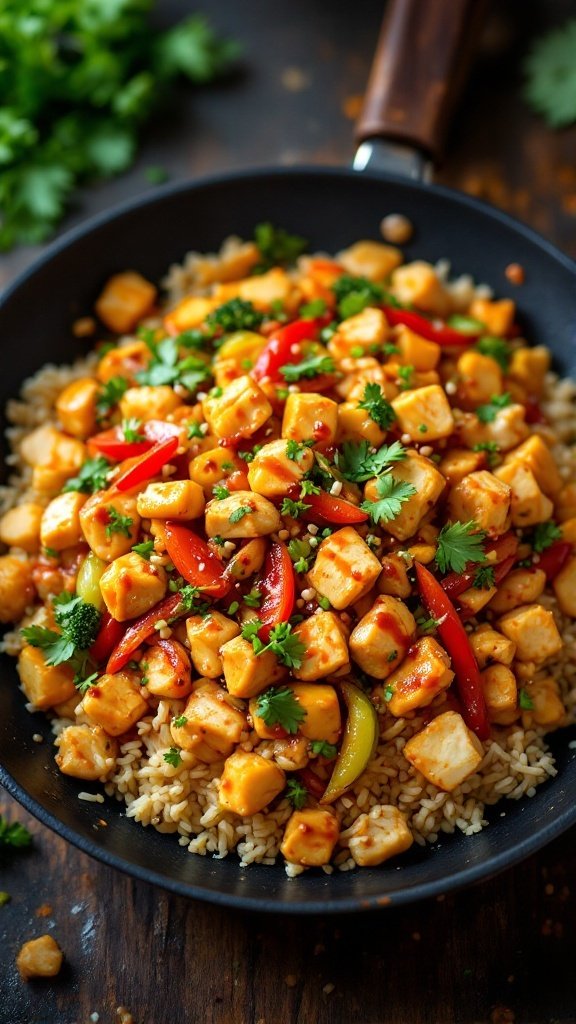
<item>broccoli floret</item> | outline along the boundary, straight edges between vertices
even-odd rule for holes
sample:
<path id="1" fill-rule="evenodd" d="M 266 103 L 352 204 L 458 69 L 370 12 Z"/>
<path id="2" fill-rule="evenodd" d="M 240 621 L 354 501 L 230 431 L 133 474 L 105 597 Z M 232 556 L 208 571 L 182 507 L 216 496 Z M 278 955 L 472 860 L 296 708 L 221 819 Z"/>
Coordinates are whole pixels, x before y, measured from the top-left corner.
<path id="1" fill-rule="evenodd" d="M 212 311 L 206 319 L 206 323 L 213 331 L 220 328 L 226 333 L 242 330 L 254 330 L 260 326 L 264 318 L 263 314 L 258 311 L 250 301 L 234 298 Z"/>
<path id="2" fill-rule="evenodd" d="M 95 606 L 84 601 L 79 597 L 73 597 L 68 594 L 63 594 L 54 599 L 55 615 L 56 621 L 66 636 L 74 645 L 76 650 L 87 650 L 94 642 L 100 628 L 101 614 Z"/>

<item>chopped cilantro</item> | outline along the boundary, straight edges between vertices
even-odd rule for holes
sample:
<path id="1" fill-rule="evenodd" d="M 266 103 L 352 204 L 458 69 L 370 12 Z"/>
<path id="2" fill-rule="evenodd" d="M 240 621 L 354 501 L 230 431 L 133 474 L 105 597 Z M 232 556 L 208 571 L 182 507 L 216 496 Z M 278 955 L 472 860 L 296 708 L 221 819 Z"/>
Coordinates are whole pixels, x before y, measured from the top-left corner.
<path id="1" fill-rule="evenodd" d="M 127 380 L 121 376 L 114 376 L 107 381 L 101 388 L 97 396 L 96 407 L 97 414 L 100 419 L 105 418 L 118 403 L 128 388 L 129 384 Z"/>
<path id="2" fill-rule="evenodd" d="M 398 376 L 400 383 L 400 390 L 409 390 L 412 386 L 415 369 L 414 365 L 398 366 Z"/>
<path id="3" fill-rule="evenodd" d="M 312 550 L 308 541 L 296 538 L 292 538 L 288 544 L 288 551 L 294 564 L 294 569 L 296 573 L 304 573 L 308 571 L 310 566 L 310 558 Z"/>
<path id="4" fill-rule="evenodd" d="M 316 599 L 319 606 L 325 611 L 329 611 L 332 606 L 328 598 L 322 595 L 317 595 Z"/>
<path id="5" fill-rule="evenodd" d="M 392 698 L 394 694 L 394 690 L 391 684 L 386 684 L 383 695 L 386 702 L 389 702 Z"/>
<path id="6" fill-rule="evenodd" d="M 324 740 L 313 740 L 310 744 L 310 748 L 312 753 L 317 756 L 322 756 L 328 760 L 332 760 L 336 757 L 338 750 L 337 746 Z"/>
<path id="7" fill-rule="evenodd" d="M 284 498 L 280 508 L 280 513 L 282 516 L 286 516 L 297 519 L 308 510 L 312 507 L 301 500 L 295 500 L 288 498 Z"/>
<path id="8" fill-rule="evenodd" d="M 124 441 L 133 443 L 140 442 L 145 440 L 145 436 L 140 429 L 142 425 L 142 420 L 133 417 L 122 420 L 121 431 Z"/>
<path id="9" fill-rule="evenodd" d="M 255 653 L 259 655 L 268 650 L 272 651 L 280 662 L 290 668 L 300 668 L 306 648 L 297 636 L 292 633 L 292 627 L 290 623 L 284 622 L 278 624 L 270 631 L 268 643 L 265 645 L 258 636 L 262 623 L 258 620 L 244 624 L 241 637 L 252 642 Z"/>
<path id="10" fill-rule="evenodd" d="M 113 506 L 107 506 L 108 519 L 108 523 L 105 528 L 106 537 L 109 539 L 116 533 L 125 535 L 127 537 L 131 537 L 131 528 L 134 520 L 130 517 L 122 514 Z"/>
<path id="11" fill-rule="evenodd" d="M 300 810 L 305 806 L 308 795 L 308 790 L 298 779 L 292 778 L 288 780 L 285 792 L 287 800 L 291 803 L 295 810 Z"/>
<path id="12" fill-rule="evenodd" d="M 301 442 L 291 439 L 286 441 L 286 455 L 289 460 L 294 461 L 301 461 L 307 449 L 313 445 L 314 441 L 312 440 Z"/>
<path id="13" fill-rule="evenodd" d="M 272 687 L 267 690 L 258 697 L 256 705 L 257 714 L 269 728 L 279 724 L 289 734 L 297 733 L 299 724 L 306 718 L 306 711 L 301 705 L 295 696 L 292 690 L 286 687 L 281 689 Z"/>
<path id="14" fill-rule="evenodd" d="M 154 540 L 148 540 L 132 546 L 132 550 L 148 562 L 151 555 L 154 551 Z"/>
<path id="15" fill-rule="evenodd" d="M 463 334 L 467 334 L 473 336 L 481 332 L 485 329 L 485 324 L 481 321 L 469 315 L 457 314 L 453 314 L 447 318 L 446 322 L 449 327 Z"/>
<path id="16" fill-rule="evenodd" d="M 397 659 L 398 655 L 398 651 L 397 650 L 393 650 L 388 654 L 387 658 L 387 662 L 391 663 L 392 662 Z"/>
<path id="17" fill-rule="evenodd" d="M 317 318 L 322 316 L 326 311 L 326 302 L 323 298 L 318 298 L 307 303 L 301 306 L 299 312 L 299 317 L 304 319 Z"/>
<path id="18" fill-rule="evenodd" d="M 525 688 L 521 688 L 518 695 L 519 701 L 519 707 L 523 710 L 533 710 L 534 704 L 532 699 L 528 692 Z"/>
<path id="19" fill-rule="evenodd" d="M 552 521 L 547 523 L 540 523 L 536 525 L 532 534 L 531 541 L 533 549 L 536 553 L 541 553 L 548 548 L 558 540 L 562 538 L 562 531 L 560 527 Z"/>
<path id="20" fill-rule="evenodd" d="M 254 240 L 259 250 L 261 258 L 259 262 L 252 272 L 257 273 L 262 273 L 274 266 L 293 264 L 296 260 L 308 247 L 308 243 L 303 237 L 289 233 L 285 229 L 273 226 L 270 222 L 264 222 L 256 225 L 254 233 Z"/>
<path id="21" fill-rule="evenodd" d="M 487 589 L 492 588 L 495 584 L 495 575 L 494 568 L 490 565 L 481 565 L 476 571 L 473 579 L 472 586 L 477 589 Z"/>
<path id="22" fill-rule="evenodd" d="M 477 523 L 472 520 L 466 523 L 457 522 L 443 526 L 437 540 L 437 549 L 435 560 L 439 570 L 443 573 L 450 571 L 458 573 L 464 572 L 468 563 L 473 562 L 485 562 L 486 558 L 483 548 L 483 544 L 486 535 L 484 531 L 479 530 Z"/>
<path id="23" fill-rule="evenodd" d="M 82 696 L 87 692 L 87 690 L 95 686 L 96 686 L 99 674 L 95 672 L 83 679 L 78 678 L 74 680 L 74 684 Z"/>
<path id="24" fill-rule="evenodd" d="M 442 620 L 432 617 L 427 618 L 421 617 L 416 619 L 418 630 L 421 635 L 429 635 L 436 631 Z"/>
<path id="25" fill-rule="evenodd" d="M 68 492 L 92 493 L 98 490 L 102 490 L 107 487 L 108 475 L 111 469 L 111 465 L 106 458 L 102 456 L 98 456 L 84 462 L 77 476 L 69 479 L 64 486 L 63 491 Z"/>
<path id="26" fill-rule="evenodd" d="M 240 606 L 239 602 L 237 601 L 233 601 L 230 605 L 228 609 L 226 614 L 231 616 L 236 614 Z"/>
<path id="27" fill-rule="evenodd" d="M 479 420 L 483 423 L 490 423 L 494 421 L 500 409 L 505 408 L 511 404 L 511 395 L 507 392 L 500 395 L 493 395 L 488 403 L 479 406 L 476 410 L 476 414 Z"/>
<path id="28" fill-rule="evenodd" d="M 237 297 L 230 300 L 212 311 L 206 318 L 206 326 L 213 331 L 219 329 L 226 333 L 244 330 L 256 330 L 262 323 L 264 316 L 261 312 L 257 310 L 251 301 L 242 299 Z"/>
<path id="29" fill-rule="evenodd" d="M 173 767 L 177 767 L 181 764 L 182 760 L 181 753 L 181 748 L 175 747 L 171 747 L 168 751 L 164 752 L 163 757 L 164 761 L 171 765 Z"/>
<path id="30" fill-rule="evenodd" d="M 177 591 L 180 597 L 180 602 L 178 611 L 185 611 L 194 614 L 203 615 L 208 611 L 210 606 L 208 602 L 200 600 L 201 592 L 200 588 L 190 584 L 186 584 Z"/>
<path id="31" fill-rule="evenodd" d="M 231 524 L 235 524 L 239 522 L 245 516 L 252 513 L 253 511 L 252 507 L 248 506 L 238 506 L 229 516 L 229 521 Z"/>
<path id="32" fill-rule="evenodd" d="M 324 353 L 312 353 L 298 363 L 289 363 L 281 366 L 279 371 L 288 383 L 294 383 L 302 378 L 311 379 L 321 374 L 327 374 L 334 373 L 336 367 L 332 357 Z"/>
<path id="33" fill-rule="evenodd" d="M 179 728 L 183 727 L 187 724 L 188 720 L 185 714 L 178 715 L 180 716 L 172 718 L 172 723 L 175 727 Z"/>
<path id="34" fill-rule="evenodd" d="M 510 347 L 507 341 L 502 338 L 487 336 L 480 338 L 476 344 L 476 348 L 480 353 L 493 359 L 501 368 L 505 373 L 508 369 L 510 361 Z"/>
<path id="35" fill-rule="evenodd" d="M 262 593 L 258 588 L 253 588 L 249 593 L 244 595 L 243 599 L 243 603 L 249 607 L 256 608 L 260 607 L 261 602 L 262 598 Z"/>
<path id="36" fill-rule="evenodd" d="M 214 485 L 212 491 L 214 496 L 216 500 L 223 500 L 230 496 L 230 491 L 225 486 L 219 485 Z"/>
<path id="37" fill-rule="evenodd" d="M 203 438 L 205 435 L 201 428 L 201 424 L 194 421 L 187 424 L 187 439 L 190 440 L 194 438 Z"/>
<path id="38" fill-rule="evenodd" d="M 180 384 L 191 392 L 195 391 L 211 377 L 210 366 L 202 359 L 193 355 L 180 359 L 177 341 L 175 338 L 166 338 L 154 346 L 152 359 L 146 368 L 136 375 L 137 382 L 142 385 L 154 386 Z"/>
<path id="39" fill-rule="evenodd" d="M 488 441 L 474 444 L 472 450 L 476 452 L 485 452 L 487 464 L 491 468 L 497 464 L 499 460 L 498 454 L 500 450 L 498 443 L 494 441 Z"/>
<path id="40" fill-rule="evenodd" d="M 402 461 L 406 458 L 407 450 L 400 442 L 396 441 L 389 445 L 384 445 L 374 453 L 368 441 L 364 440 L 359 442 L 344 442 L 341 455 L 338 455 L 337 464 L 338 468 L 345 479 L 354 482 L 362 482 L 380 475 L 389 469 L 394 463 Z"/>
<path id="41" fill-rule="evenodd" d="M 371 381 L 365 385 L 364 392 L 358 407 L 367 411 L 371 419 L 383 430 L 388 430 L 397 417 L 392 406 L 384 397 L 380 385 Z"/>
<path id="42" fill-rule="evenodd" d="M 56 550 L 50 547 L 45 546 L 42 550 L 45 556 L 50 558 L 57 559 L 60 557 L 60 553 Z"/>

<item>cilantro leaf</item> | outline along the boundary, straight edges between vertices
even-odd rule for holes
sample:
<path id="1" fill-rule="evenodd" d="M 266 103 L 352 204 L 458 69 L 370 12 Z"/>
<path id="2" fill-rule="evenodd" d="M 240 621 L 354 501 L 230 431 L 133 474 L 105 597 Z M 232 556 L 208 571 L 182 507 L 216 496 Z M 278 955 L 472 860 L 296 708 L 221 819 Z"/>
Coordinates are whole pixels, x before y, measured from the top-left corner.
<path id="1" fill-rule="evenodd" d="M 282 228 L 274 227 L 269 221 L 256 225 L 254 233 L 254 240 L 259 250 L 261 259 L 257 266 L 253 269 L 253 273 L 262 273 L 274 266 L 293 264 L 296 260 L 308 247 L 308 242 L 303 237 L 291 234 Z"/>
<path id="2" fill-rule="evenodd" d="M 324 740 L 315 740 L 310 742 L 310 748 L 312 753 L 318 756 L 322 756 L 328 760 L 332 760 L 336 757 L 338 749 L 336 745 L 330 743 Z"/>
<path id="3" fill-rule="evenodd" d="M 206 319 L 206 325 L 213 331 L 219 328 L 225 333 L 229 333 L 242 330 L 255 331 L 261 324 L 265 316 L 257 310 L 251 301 L 234 298 L 210 312 Z"/>
<path id="4" fill-rule="evenodd" d="M 69 492 L 74 491 L 82 493 L 92 493 L 96 491 L 106 489 L 109 475 L 112 466 L 104 456 L 98 456 L 84 462 L 77 476 L 69 479 L 63 487 L 63 492 Z"/>
<path id="5" fill-rule="evenodd" d="M 25 826 L 16 821 L 10 822 L 0 814 L 0 846 L 10 846 L 16 848 L 22 848 L 30 846 L 32 842 L 32 836 Z"/>
<path id="6" fill-rule="evenodd" d="M 218 500 L 223 500 L 230 496 L 230 491 L 224 486 L 216 484 L 213 487 L 212 491 L 215 499 Z"/>
<path id="7" fill-rule="evenodd" d="M 327 354 L 315 353 L 307 356 L 298 363 L 289 363 L 280 367 L 279 371 L 288 383 L 294 383 L 302 378 L 311 379 L 321 374 L 329 374 L 334 372 L 336 368 L 333 358 Z"/>
<path id="8" fill-rule="evenodd" d="M 531 541 L 533 549 L 536 553 L 541 553 L 551 546 L 554 542 L 562 538 L 562 530 L 558 525 L 552 522 L 540 523 L 536 525 L 532 534 Z"/>
<path id="9" fill-rule="evenodd" d="M 154 540 L 147 540 L 132 546 L 132 550 L 148 562 L 151 555 L 154 551 Z"/>
<path id="10" fill-rule="evenodd" d="M 384 397 L 380 385 L 374 382 L 370 382 L 365 385 L 363 396 L 361 401 L 359 402 L 358 407 L 367 410 L 371 419 L 384 430 L 388 430 L 397 417 L 392 406 Z"/>
<path id="11" fill-rule="evenodd" d="M 180 715 L 172 719 L 172 723 L 175 727 L 180 728 L 185 726 L 188 722 L 188 718 L 183 714 Z"/>
<path id="12" fill-rule="evenodd" d="M 326 311 L 326 302 L 323 298 L 318 298 L 307 303 L 301 306 L 299 312 L 299 317 L 304 319 L 317 318 L 322 316 Z"/>
<path id="13" fill-rule="evenodd" d="M 292 461 L 301 461 L 307 449 L 313 445 L 315 441 L 311 440 L 306 442 L 299 442 L 290 438 L 286 443 L 286 457 Z"/>
<path id="14" fill-rule="evenodd" d="M 387 522 L 395 519 L 400 512 L 402 505 L 416 493 L 416 489 L 412 484 L 395 479 L 391 473 L 387 473 L 377 479 L 376 490 L 379 499 L 375 502 L 366 500 L 360 506 L 362 510 L 367 512 L 374 523 Z"/>
<path id="15" fill-rule="evenodd" d="M 384 445 L 374 453 L 368 441 L 364 440 L 359 442 L 344 442 L 342 448 L 342 454 L 338 456 L 337 466 L 345 479 L 354 482 L 364 482 L 369 479 L 379 476 L 397 462 L 403 461 L 406 457 L 408 451 L 398 440 L 389 445 Z"/>
<path id="16" fill-rule="evenodd" d="M 472 584 L 473 587 L 477 589 L 489 589 L 495 585 L 495 574 L 493 566 L 489 565 L 481 565 L 476 571 Z"/>
<path id="17" fill-rule="evenodd" d="M 153 358 L 145 369 L 136 374 L 136 379 L 139 384 L 154 386 L 179 383 L 192 393 L 211 378 L 211 369 L 205 361 L 194 355 L 179 359 L 177 339 L 173 338 L 166 338 L 152 346 Z"/>
<path id="18" fill-rule="evenodd" d="M 229 516 L 229 521 L 231 524 L 235 524 L 239 522 L 245 516 L 252 513 L 254 511 L 252 507 L 248 506 L 240 506 L 234 510 Z"/>
<path id="19" fill-rule="evenodd" d="M 503 338 L 488 336 L 480 338 L 476 344 L 475 348 L 482 354 L 495 360 L 505 373 L 508 369 L 511 356 L 509 343 Z"/>
<path id="20" fill-rule="evenodd" d="M 528 692 L 525 688 L 521 688 L 518 695 L 518 699 L 520 709 L 525 710 L 533 710 L 534 704 L 532 698 Z"/>
<path id="21" fill-rule="evenodd" d="M 576 48 L 576 18 L 553 30 L 536 40 L 524 63 L 524 70 L 526 77 L 524 96 L 532 108 L 544 117 L 548 124 L 554 128 L 566 127 L 576 121 L 576 65 L 574 59 Z"/>
<path id="22" fill-rule="evenodd" d="M 272 687 L 259 696 L 256 705 L 256 713 L 270 728 L 278 724 L 289 733 L 293 734 L 297 732 L 299 725 L 306 717 L 306 710 L 302 707 L 291 689 L 286 687 L 281 689 Z"/>
<path id="23" fill-rule="evenodd" d="M 511 395 L 507 392 L 500 395 L 495 395 L 491 397 L 490 402 L 479 406 L 476 410 L 476 414 L 479 420 L 483 423 L 490 423 L 494 421 L 500 409 L 505 408 L 511 404 Z"/>
<path id="24" fill-rule="evenodd" d="M 101 419 L 107 416 L 110 412 L 118 403 L 128 388 L 129 384 L 127 380 L 121 376 L 114 376 L 107 381 L 101 388 L 97 397 L 96 408 L 98 416 Z"/>
<path id="25" fill-rule="evenodd" d="M 300 810 L 305 806 L 308 796 L 308 789 L 298 779 L 292 778 L 288 780 L 285 791 L 286 797 L 293 806 L 295 810 Z"/>
<path id="26" fill-rule="evenodd" d="M 483 543 L 486 536 L 485 532 L 478 529 L 477 523 L 472 520 L 465 523 L 457 522 L 443 526 L 437 540 L 437 549 L 435 560 L 439 570 L 443 573 L 450 571 L 458 573 L 464 572 L 468 563 L 485 562 L 486 558 L 483 548 Z"/>
<path id="27" fill-rule="evenodd" d="M 173 767 L 177 767 L 181 764 L 182 760 L 181 753 L 181 748 L 175 747 L 171 747 L 168 751 L 164 752 L 163 757 L 164 761 Z"/>
<path id="28" fill-rule="evenodd" d="M 127 537 L 131 537 L 131 528 L 134 520 L 130 517 L 122 514 L 113 506 L 107 506 L 108 522 L 105 528 L 106 537 L 109 539 L 116 533 L 124 535 Z"/>
<path id="29" fill-rule="evenodd" d="M 282 516 L 286 516 L 297 519 L 308 510 L 312 507 L 301 500 L 295 500 L 288 498 L 284 498 L 280 508 L 280 513 Z"/>
<path id="30" fill-rule="evenodd" d="M 137 443 L 145 440 L 145 436 L 140 429 L 142 425 L 142 421 L 133 416 L 122 421 L 121 428 L 121 432 L 124 440 L 127 442 Z"/>

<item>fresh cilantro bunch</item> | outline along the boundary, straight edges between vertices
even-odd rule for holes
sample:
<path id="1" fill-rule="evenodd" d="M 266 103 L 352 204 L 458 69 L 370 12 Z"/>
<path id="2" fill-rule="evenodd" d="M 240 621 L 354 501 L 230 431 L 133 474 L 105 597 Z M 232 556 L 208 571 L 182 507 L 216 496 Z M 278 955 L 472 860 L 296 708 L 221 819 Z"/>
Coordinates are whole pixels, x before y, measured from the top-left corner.
<path id="1" fill-rule="evenodd" d="M 551 127 L 556 128 L 566 127 L 576 121 L 576 18 L 536 40 L 524 63 L 523 69 L 526 76 L 524 95 L 531 107 L 538 113 L 542 115 Z"/>
<path id="2" fill-rule="evenodd" d="M 60 220 L 78 182 L 114 176 L 129 167 L 134 158 L 141 128 L 179 78 L 205 84 L 226 71 L 239 52 L 236 43 L 218 38 L 205 18 L 195 14 L 166 31 L 159 31 L 149 23 L 154 0 L 43 0 L 3 0 L 0 11 L 0 248 L 7 249 L 17 243 L 38 243 L 45 239 Z"/>
<path id="3" fill-rule="evenodd" d="M 27 644 L 43 649 L 47 665 L 72 664 L 78 678 L 85 676 L 90 659 L 88 650 L 97 637 L 101 620 L 101 614 L 95 606 L 64 592 L 53 599 L 55 620 L 61 631 L 60 633 L 43 626 L 34 625 L 23 628 L 22 635 Z"/>

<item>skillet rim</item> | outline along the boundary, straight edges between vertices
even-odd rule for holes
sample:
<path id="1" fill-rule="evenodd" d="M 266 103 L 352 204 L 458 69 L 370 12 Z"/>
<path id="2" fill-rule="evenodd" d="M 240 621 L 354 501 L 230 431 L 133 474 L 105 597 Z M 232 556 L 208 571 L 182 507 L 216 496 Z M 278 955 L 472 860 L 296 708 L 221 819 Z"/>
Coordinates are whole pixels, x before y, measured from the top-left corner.
<path id="1" fill-rule="evenodd" d="M 174 879 L 132 863 L 100 846 L 91 838 L 80 835 L 45 808 L 20 785 L 0 762 L 0 784 L 32 815 L 66 841 L 97 860 L 129 876 L 185 897 L 245 910 L 288 914 L 343 913 L 367 911 L 416 902 L 486 880 L 515 865 L 548 844 L 576 823 L 576 803 L 521 842 L 492 856 L 489 861 L 466 867 L 443 880 L 435 879 L 402 889 L 397 893 L 369 897 L 349 896 L 339 899 L 305 898 L 288 904 L 269 896 L 255 897 L 217 891 Z M 74 243 L 127 214 L 156 205 L 165 199 L 216 185 L 248 180 L 256 182 L 266 179 L 330 178 L 391 183 L 418 193 L 426 192 L 473 211 L 511 230 L 548 255 L 572 274 L 576 275 L 576 261 L 535 230 L 509 214 L 479 199 L 443 185 L 412 181 L 401 176 L 367 171 L 360 172 L 344 167 L 305 164 L 287 168 L 262 166 L 203 176 L 194 180 L 170 183 L 117 204 L 81 222 L 48 245 L 0 294 L 0 316 L 14 294 L 56 257 Z"/>

